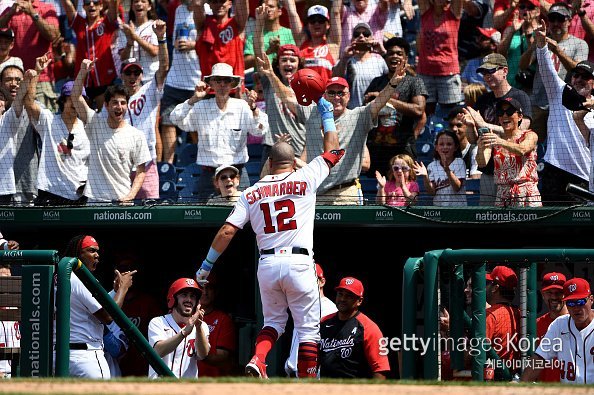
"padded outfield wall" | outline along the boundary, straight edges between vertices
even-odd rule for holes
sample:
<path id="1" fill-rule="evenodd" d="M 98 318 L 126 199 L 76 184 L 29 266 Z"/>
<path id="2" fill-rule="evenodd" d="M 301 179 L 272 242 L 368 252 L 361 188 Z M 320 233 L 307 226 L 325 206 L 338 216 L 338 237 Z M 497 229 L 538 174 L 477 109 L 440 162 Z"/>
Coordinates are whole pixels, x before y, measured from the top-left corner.
<path id="1" fill-rule="evenodd" d="M 571 208 L 511 209 L 480 208 L 452 209 L 429 207 L 418 207 L 402 210 L 377 206 L 364 207 L 317 207 L 314 239 L 315 258 L 324 268 L 327 278 L 326 295 L 334 297 L 333 288 L 342 276 L 351 275 L 361 278 L 366 288 L 365 299 L 362 310 L 379 324 L 385 336 L 393 337 L 401 335 L 401 298 L 402 270 L 404 262 L 409 256 L 422 256 L 424 251 L 449 248 L 591 248 L 594 231 L 594 208 L 585 207 Z M 190 206 L 118 207 L 114 206 L 58 209 L 16 208 L 0 209 L 0 229 L 5 236 L 19 241 L 22 249 L 64 249 L 67 240 L 77 234 L 90 233 L 98 239 L 102 251 L 97 276 L 106 287 L 111 283 L 115 261 L 124 251 L 137 254 L 141 267 L 135 282 L 143 289 L 155 295 L 165 308 L 165 295 L 170 282 L 181 276 L 192 276 L 197 266 L 202 260 L 218 228 L 224 221 L 230 209 L 218 207 Z M 221 287 L 218 298 L 222 307 L 231 313 L 241 329 L 240 362 L 251 352 L 251 338 L 258 327 L 259 302 L 255 277 L 256 263 L 255 241 L 251 231 L 241 231 L 216 266 Z M 594 266 L 584 265 L 568 267 L 564 271 L 594 280 Z M 287 352 L 286 338 L 279 345 L 278 360 L 271 363 L 271 373 L 281 365 L 280 360 Z M 549 262 L 541 268 L 565 268 L 563 263 Z M 396 378 L 396 354 L 390 353 L 390 361 Z"/>

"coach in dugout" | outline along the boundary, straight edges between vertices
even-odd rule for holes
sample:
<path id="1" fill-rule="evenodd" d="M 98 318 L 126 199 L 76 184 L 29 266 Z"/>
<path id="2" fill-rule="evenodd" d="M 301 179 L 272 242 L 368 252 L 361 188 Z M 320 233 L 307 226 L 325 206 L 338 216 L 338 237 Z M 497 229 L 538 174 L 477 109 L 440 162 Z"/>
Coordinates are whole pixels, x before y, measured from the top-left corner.
<path id="1" fill-rule="evenodd" d="M 537 332 L 537 337 L 540 341 L 544 337 L 551 323 L 558 317 L 568 314 L 567 308 L 563 300 L 563 286 L 566 281 L 566 277 L 561 273 L 552 272 L 544 274 L 542 281 L 541 296 L 542 294 L 543 302 L 549 310 L 546 313 L 536 319 Z M 541 371 L 539 382 L 560 382 L 560 371 L 558 368 L 548 367 Z"/>
<path id="2" fill-rule="evenodd" d="M 594 301 L 588 281 L 581 278 L 575 278 L 564 283 L 563 287 L 564 301 L 570 314 L 559 317 L 549 326 L 548 330 L 521 377 L 521 381 L 530 382 L 537 380 L 542 369 L 549 366 L 551 361 L 556 357 L 561 371 L 561 382 L 571 384 L 594 384 L 594 312 L 592 308 Z"/>
<path id="3" fill-rule="evenodd" d="M 358 310 L 363 301 L 364 287 L 360 280 L 352 277 L 344 277 L 336 288 L 336 302 L 337 312 L 324 318 L 320 325 L 320 350 L 319 354 L 320 366 L 320 376 L 324 378 L 366 378 L 385 379 L 390 369 L 387 355 L 381 355 L 379 350 L 380 340 L 383 336 L 376 323 Z"/>
<path id="4" fill-rule="evenodd" d="M 486 287 L 486 296 L 487 302 L 491 305 L 486 311 L 486 336 L 490 341 L 493 348 L 501 360 L 506 361 L 510 361 L 519 359 L 518 345 L 518 337 L 520 326 L 520 313 L 519 309 L 511 304 L 515 297 L 515 292 L 518 282 L 517 275 L 511 268 L 504 266 L 496 266 L 491 272 L 486 275 L 487 284 Z"/>

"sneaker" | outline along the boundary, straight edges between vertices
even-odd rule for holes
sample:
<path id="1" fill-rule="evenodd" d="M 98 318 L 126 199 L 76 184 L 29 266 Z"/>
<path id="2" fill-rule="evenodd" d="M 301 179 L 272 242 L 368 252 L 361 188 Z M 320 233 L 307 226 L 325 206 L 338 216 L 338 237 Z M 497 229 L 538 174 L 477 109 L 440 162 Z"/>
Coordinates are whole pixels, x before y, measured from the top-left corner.
<path id="1" fill-rule="evenodd" d="M 268 379 L 266 372 L 266 364 L 260 361 L 260 360 L 257 356 L 253 356 L 249 363 L 245 366 L 245 372 L 246 376 L 252 377 L 256 377 L 264 379 Z"/>

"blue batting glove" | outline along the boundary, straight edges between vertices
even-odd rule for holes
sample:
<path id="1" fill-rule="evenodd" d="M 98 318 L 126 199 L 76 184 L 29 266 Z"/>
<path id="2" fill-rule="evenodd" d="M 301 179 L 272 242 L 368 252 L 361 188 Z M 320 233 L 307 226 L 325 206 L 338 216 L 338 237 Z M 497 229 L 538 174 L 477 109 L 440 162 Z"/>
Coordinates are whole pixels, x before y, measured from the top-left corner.
<path id="1" fill-rule="evenodd" d="M 318 100 L 317 107 L 322 119 L 323 128 L 325 132 L 336 132 L 336 127 L 334 122 L 333 105 L 323 97 Z"/>

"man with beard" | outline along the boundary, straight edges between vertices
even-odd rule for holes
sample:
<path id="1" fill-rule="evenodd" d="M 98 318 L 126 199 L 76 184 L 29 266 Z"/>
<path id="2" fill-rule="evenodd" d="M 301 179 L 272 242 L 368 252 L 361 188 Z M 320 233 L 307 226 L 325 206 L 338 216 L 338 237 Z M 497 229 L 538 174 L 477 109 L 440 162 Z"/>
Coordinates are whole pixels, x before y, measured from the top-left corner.
<path id="1" fill-rule="evenodd" d="M 383 336 L 378 326 L 364 314 L 358 310 L 363 301 L 364 287 L 360 280 L 352 277 L 344 277 L 336 288 L 336 302 L 337 312 L 324 318 L 320 326 L 320 377 L 341 378 L 364 378 L 385 379 L 390 369 L 387 355 L 380 355 L 379 344 Z"/>
<path id="2" fill-rule="evenodd" d="M 141 63 L 135 58 L 128 59 L 122 63 L 121 76 L 123 84 L 130 96 L 129 103 L 129 108 L 127 120 L 129 124 L 144 132 L 151 158 L 145 165 L 145 176 L 144 181 L 136 196 L 137 199 L 159 199 L 159 178 L 156 165 L 157 156 L 156 147 L 157 140 L 156 133 L 159 104 L 163 91 L 164 82 L 169 64 L 169 59 L 167 51 L 167 43 L 165 38 L 166 24 L 162 19 L 153 22 L 153 28 L 158 41 L 158 61 L 159 67 L 153 78 L 142 85 L 144 71 Z M 134 172 L 132 179 L 136 176 Z"/>
<path id="3" fill-rule="evenodd" d="M 85 130 L 89 139 L 91 152 L 89 160 L 88 181 L 86 185 L 84 195 L 88 197 L 89 202 L 109 202 L 113 200 L 124 202 L 133 200 L 142 186 L 145 176 L 145 164 L 151 160 L 147 142 L 143 132 L 128 124 L 126 120 L 128 109 L 129 94 L 122 85 L 110 86 L 105 93 L 105 112 L 97 113 L 90 108 L 82 96 L 83 84 L 88 72 L 92 69 L 94 62 L 86 59 L 82 63 L 81 68 L 74 85 L 71 97 L 79 119 L 85 124 Z M 133 183 L 130 176 L 134 166 L 136 166 L 136 176 Z"/>
<path id="4" fill-rule="evenodd" d="M 540 373 L 538 366 L 543 366 L 545 361 L 551 361 L 555 357 L 559 359 L 561 372 L 561 382 L 567 384 L 594 384 L 594 362 L 592 358 L 594 347 L 594 312 L 592 308 L 594 301 L 588 281 L 582 278 L 575 278 L 564 283 L 563 288 L 564 301 L 570 314 L 557 318 L 549 327 L 538 348 L 533 355 L 522 375 L 521 381 L 532 382 L 536 380 Z"/>
<path id="5" fill-rule="evenodd" d="M 204 313 L 198 302 L 201 295 L 201 291 L 194 279 L 186 278 L 180 278 L 172 283 L 167 294 L 167 305 L 170 310 L 169 314 L 153 318 L 149 323 L 148 332 L 149 342 L 165 363 L 178 378 L 198 378 L 198 360 L 202 360 L 208 355 L 210 348 L 208 337 L 209 331 L 207 324 L 203 321 Z M 149 372 L 149 378 L 158 378 L 157 374 L 151 366 Z"/>
<path id="6" fill-rule="evenodd" d="M 543 302 L 547 307 L 549 311 L 538 318 L 536 322 L 537 328 L 537 336 L 540 341 L 543 338 L 552 322 L 557 318 L 568 313 L 568 311 L 563 300 L 563 285 L 566 281 L 566 277 L 561 273 L 552 272 L 547 273 L 543 276 L 541 292 Z M 548 367 L 542 370 L 539 381 L 544 382 L 560 382 L 560 371 L 558 368 Z"/>
<path id="7" fill-rule="evenodd" d="M 544 158 L 544 167 L 540 174 L 541 182 L 540 191 L 544 205 L 562 205 L 573 204 L 576 200 L 565 190 L 568 183 L 576 184 L 587 189 L 591 175 L 590 170 L 591 162 L 590 151 L 588 147 L 588 136 L 583 135 L 576 123 L 572 111 L 563 106 L 562 93 L 566 84 L 556 71 L 549 47 L 555 43 L 546 35 L 546 25 L 543 20 L 541 27 L 536 30 L 536 52 L 538 60 L 539 71 L 545 88 L 549 104 L 549 115 L 547 125 L 547 148 Z M 572 68 L 571 84 L 575 91 L 586 98 L 591 98 L 591 92 L 594 86 L 594 64 L 588 61 L 582 61 Z M 594 126 L 594 120 L 591 116 L 584 119 L 590 129 Z"/>

